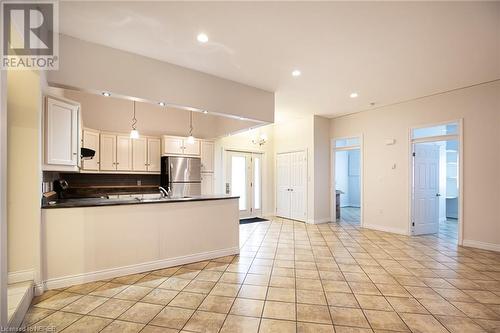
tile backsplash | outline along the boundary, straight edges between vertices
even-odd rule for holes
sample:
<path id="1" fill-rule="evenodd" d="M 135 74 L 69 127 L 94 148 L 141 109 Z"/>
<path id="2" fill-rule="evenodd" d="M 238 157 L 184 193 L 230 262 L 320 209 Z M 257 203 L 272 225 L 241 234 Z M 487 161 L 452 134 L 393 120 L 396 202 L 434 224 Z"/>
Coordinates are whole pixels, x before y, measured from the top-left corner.
<path id="1" fill-rule="evenodd" d="M 65 197 L 93 197 L 112 194 L 141 193 L 146 193 L 157 192 L 160 184 L 160 175 L 154 174 L 101 174 L 79 173 L 70 173 L 46 171 L 43 174 L 43 182 L 42 187 L 44 192 L 53 189 L 52 185 L 55 180 L 63 179 L 68 182 L 69 187 L 65 194 Z"/>

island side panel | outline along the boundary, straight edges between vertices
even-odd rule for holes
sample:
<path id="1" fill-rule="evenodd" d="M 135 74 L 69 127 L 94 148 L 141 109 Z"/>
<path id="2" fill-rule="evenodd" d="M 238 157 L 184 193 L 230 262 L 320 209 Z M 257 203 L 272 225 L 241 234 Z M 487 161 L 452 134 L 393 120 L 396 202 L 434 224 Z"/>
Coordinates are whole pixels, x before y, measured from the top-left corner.
<path id="1" fill-rule="evenodd" d="M 238 199 L 232 199 L 189 202 L 128 205 L 95 207 L 49 209 L 42 210 L 42 275 L 47 289 L 55 288 L 107 278 L 178 265 L 238 253 L 239 249 L 239 222 Z"/>

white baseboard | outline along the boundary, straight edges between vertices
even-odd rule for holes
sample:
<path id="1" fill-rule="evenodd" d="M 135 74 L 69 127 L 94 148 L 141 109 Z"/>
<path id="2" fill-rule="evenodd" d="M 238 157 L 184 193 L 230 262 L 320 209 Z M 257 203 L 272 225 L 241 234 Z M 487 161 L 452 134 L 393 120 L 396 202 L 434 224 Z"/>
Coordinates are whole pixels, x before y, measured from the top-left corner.
<path id="1" fill-rule="evenodd" d="M 379 225 L 369 224 L 365 224 L 364 223 L 363 228 L 386 232 L 399 234 L 404 235 L 408 235 L 408 231 L 406 229 L 390 227 L 383 226 Z"/>
<path id="2" fill-rule="evenodd" d="M 19 282 L 32 281 L 34 280 L 34 270 L 30 269 L 28 270 L 16 271 L 8 273 L 8 284 L 17 283 Z"/>
<path id="3" fill-rule="evenodd" d="M 73 285 L 96 281 L 113 278 L 121 276 L 166 268 L 216 258 L 231 255 L 239 254 L 239 247 L 234 247 L 232 248 L 222 249 L 213 251 L 200 253 L 186 256 L 165 259 L 132 265 L 79 274 L 49 279 L 43 282 L 42 290 L 44 290 L 67 287 Z M 38 286 L 35 288 L 39 289 L 41 287 Z"/>
<path id="4" fill-rule="evenodd" d="M 470 247 L 487 250 L 500 252 L 500 244 L 497 244 L 484 242 L 472 240 L 468 240 L 464 239 L 463 242 L 463 246 Z"/>

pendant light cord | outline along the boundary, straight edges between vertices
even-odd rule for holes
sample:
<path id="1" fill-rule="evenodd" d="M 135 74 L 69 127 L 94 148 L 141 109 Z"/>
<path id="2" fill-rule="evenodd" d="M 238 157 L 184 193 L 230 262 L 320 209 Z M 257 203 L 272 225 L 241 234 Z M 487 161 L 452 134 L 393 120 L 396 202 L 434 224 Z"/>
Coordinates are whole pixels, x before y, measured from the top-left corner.
<path id="1" fill-rule="evenodd" d="M 134 99 L 133 104 L 133 112 L 132 125 L 132 129 L 135 130 L 136 130 L 137 119 L 136 118 L 136 103 Z"/>
<path id="2" fill-rule="evenodd" d="M 192 123 L 192 119 L 193 111 L 190 111 L 190 129 L 189 133 L 191 137 L 192 135 L 193 127 Z"/>

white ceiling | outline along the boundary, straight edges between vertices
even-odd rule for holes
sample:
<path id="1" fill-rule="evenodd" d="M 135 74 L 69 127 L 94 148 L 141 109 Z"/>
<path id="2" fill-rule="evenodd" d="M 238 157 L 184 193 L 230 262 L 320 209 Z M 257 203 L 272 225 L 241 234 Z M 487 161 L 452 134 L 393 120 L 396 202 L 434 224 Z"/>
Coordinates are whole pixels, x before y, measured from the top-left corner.
<path id="1" fill-rule="evenodd" d="M 60 2 L 60 31 L 65 34 L 205 72 L 260 88 L 276 92 L 276 104 L 277 118 L 284 114 L 296 116 L 303 113 L 332 116 L 369 109 L 372 101 L 378 106 L 407 100 L 500 78 L 500 2 L 237 2 L 199 3 L 177 2 Z M 211 40 L 203 45 L 196 42 L 196 34 L 204 31 Z M 302 76 L 295 78 L 290 75 L 294 68 L 302 70 Z M 348 98 L 352 91 L 360 93 L 357 99 Z"/>

